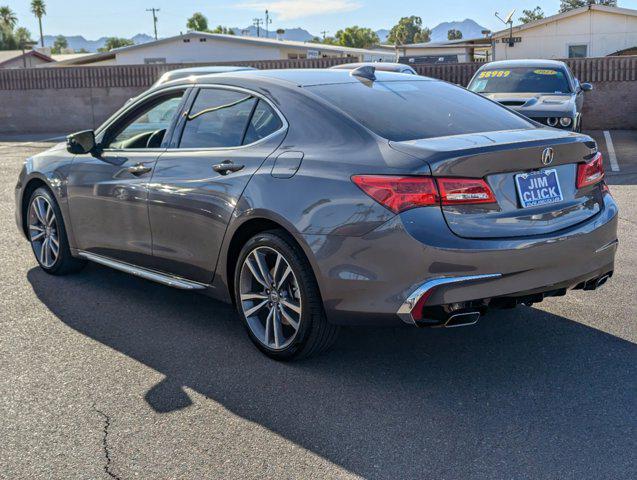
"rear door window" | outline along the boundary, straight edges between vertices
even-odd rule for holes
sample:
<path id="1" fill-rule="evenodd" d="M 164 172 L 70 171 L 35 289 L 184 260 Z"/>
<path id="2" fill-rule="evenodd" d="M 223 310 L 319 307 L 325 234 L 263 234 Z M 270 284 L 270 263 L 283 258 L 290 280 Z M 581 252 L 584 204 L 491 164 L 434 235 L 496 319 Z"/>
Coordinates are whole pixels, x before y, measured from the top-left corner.
<path id="1" fill-rule="evenodd" d="M 199 92 L 186 120 L 179 147 L 184 148 L 211 148 L 234 147 L 242 145 L 243 138 L 250 118 L 257 101 L 253 96 L 240 92 L 218 89 L 203 89 Z"/>
<path id="2" fill-rule="evenodd" d="M 466 90 L 444 82 L 429 80 L 409 80 L 405 81 L 377 81 L 370 84 L 359 82 L 310 86 L 306 88 L 331 103 L 380 136 L 393 141 L 403 141 L 444 136 L 517 129 L 533 128 L 533 124 L 498 104 Z"/>

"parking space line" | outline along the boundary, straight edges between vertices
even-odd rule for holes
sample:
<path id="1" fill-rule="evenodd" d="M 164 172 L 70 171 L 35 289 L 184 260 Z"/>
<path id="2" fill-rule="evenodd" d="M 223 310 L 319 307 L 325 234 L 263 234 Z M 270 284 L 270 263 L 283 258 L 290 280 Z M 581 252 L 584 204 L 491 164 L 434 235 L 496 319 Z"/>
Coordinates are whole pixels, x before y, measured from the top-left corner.
<path id="1" fill-rule="evenodd" d="M 609 160 L 611 166 L 611 170 L 615 172 L 620 171 L 614 147 L 611 136 L 609 131 L 604 131 L 604 135 L 606 143 Z"/>
<path id="2" fill-rule="evenodd" d="M 11 148 L 18 148 L 22 147 L 29 146 L 39 143 L 44 143 L 62 140 L 65 139 L 65 136 L 59 136 L 57 137 L 53 137 L 45 139 L 37 140 L 26 142 L 12 143 L 9 145 L 0 145 L 0 150 Z"/>

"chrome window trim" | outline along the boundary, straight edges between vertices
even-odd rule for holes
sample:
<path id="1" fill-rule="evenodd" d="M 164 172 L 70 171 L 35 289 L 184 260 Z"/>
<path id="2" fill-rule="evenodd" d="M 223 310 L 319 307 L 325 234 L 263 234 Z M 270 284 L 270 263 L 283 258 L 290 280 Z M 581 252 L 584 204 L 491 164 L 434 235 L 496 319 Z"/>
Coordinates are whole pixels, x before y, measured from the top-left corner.
<path id="1" fill-rule="evenodd" d="M 184 148 L 176 147 L 168 148 L 161 151 L 170 152 L 195 152 L 239 150 L 257 145 L 280 133 L 285 131 L 289 128 L 289 124 L 286 118 L 270 99 L 261 94 L 247 88 L 218 84 L 196 84 L 192 87 L 202 89 L 217 89 L 235 91 L 243 93 L 265 101 L 273 110 L 280 120 L 282 124 L 281 128 L 273 132 L 269 135 L 252 143 L 244 145 L 224 147 L 205 147 L 201 148 L 195 147 Z M 194 104 L 196 100 L 196 96 L 192 103 Z"/>
<path id="2" fill-rule="evenodd" d="M 206 88 L 228 90 L 244 93 L 264 101 L 270 106 L 278 117 L 282 124 L 280 128 L 269 135 L 263 138 L 249 144 L 230 147 L 185 148 L 174 147 L 170 148 L 137 149 L 129 148 L 120 149 L 104 148 L 103 153 L 132 153 L 136 152 L 151 153 L 178 152 L 200 152 L 233 151 L 255 146 L 268 140 L 278 134 L 286 131 L 289 127 L 289 123 L 278 107 L 269 99 L 265 96 L 252 90 L 241 87 L 219 84 L 191 84 L 168 87 L 160 89 L 136 98 L 132 103 L 123 107 L 96 131 L 96 135 L 100 135 L 132 110 L 136 108 L 142 103 L 153 98 L 174 90 L 184 90 L 184 95 L 189 88 L 195 88 L 202 89 Z M 183 115 L 186 112 L 180 112 L 179 115 Z"/>
<path id="3" fill-rule="evenodd" d="M 102 153 L 118 153 L 122 152 L 131 153 L 161 153 L 166 151 L 166 149 L 158 148 L 148 148 L 150 149 L 141 148 L 137 149 L 131 148 L 123 149 L 108 148 L 103 150 L 102 149 Z"/>

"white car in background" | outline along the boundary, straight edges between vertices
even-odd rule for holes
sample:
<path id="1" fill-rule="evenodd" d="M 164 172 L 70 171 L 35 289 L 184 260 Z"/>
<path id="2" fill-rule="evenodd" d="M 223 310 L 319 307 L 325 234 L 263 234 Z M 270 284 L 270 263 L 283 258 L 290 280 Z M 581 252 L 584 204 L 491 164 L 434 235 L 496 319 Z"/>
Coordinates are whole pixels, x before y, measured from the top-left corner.
<path id="1" fill-rule="evenodd" d="M 341 69 L 352 70 L 367 66 L 372 66 L 375 70 L 416 75 L 418 73 L 410 66 L 402 63 L 384 62 L 361 62 L 357 63 L 347 63 L 329 67 L 332 69 Z"/>
<path id="2" fill-rule="evenodd" d="M 199 76 L 211 74 L 227 73 L 232 72 L 239 71 L 256 70 L 256 68 L 245 66 L 205 66 L 201 67 L 195 67 L 172 70 L 165 73 L 152 85 L 152 88 L 170 81 L 191 76 Z"/>

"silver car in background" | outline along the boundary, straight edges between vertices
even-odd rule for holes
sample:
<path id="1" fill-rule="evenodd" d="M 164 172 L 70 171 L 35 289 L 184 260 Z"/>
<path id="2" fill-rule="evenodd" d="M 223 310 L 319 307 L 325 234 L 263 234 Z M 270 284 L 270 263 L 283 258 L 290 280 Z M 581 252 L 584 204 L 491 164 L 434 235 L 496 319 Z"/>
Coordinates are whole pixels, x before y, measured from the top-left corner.
<path id="1" fill-rule="evenodd" d="M 584 92 L 592 90 L 592 85 L 588 83 L 580 83 L 564 62 L 551 60 L 504 60 L 487 63 L 477 71 L 468 85 L 469 90 L 480 94 L 547 126 L 580 132 L 582 128 L 582 112 L 584 100 Z"/>
<path id="2" fill-rule="evenodd" d="M 348 70 L 354 70 L 363 67 L 373 67 L 374 70 L 381 71 L 417 75 L 417 72 L 410 66 L 402 63 L 386 62 L 357 62 L 355 63 L 346 63 L 330 67 L 331 69 Z"/>

